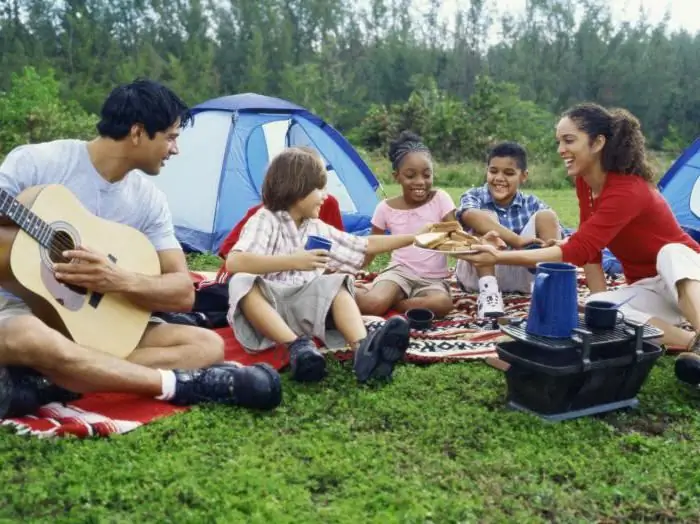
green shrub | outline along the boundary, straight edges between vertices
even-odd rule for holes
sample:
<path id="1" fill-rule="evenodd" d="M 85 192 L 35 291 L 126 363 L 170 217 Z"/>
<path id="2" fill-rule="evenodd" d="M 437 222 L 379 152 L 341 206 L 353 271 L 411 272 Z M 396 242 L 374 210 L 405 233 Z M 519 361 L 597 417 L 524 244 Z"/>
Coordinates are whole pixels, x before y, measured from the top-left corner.
<path id="1" fill-rule="evenodd" d="M 351 133 L 352 139 L 367 149 L 381 153 L 387 152 L 389 141 L 405 129 L 410 129 L 421 135 L 437 160 L 450 164 L 470 161 L 483 162 L 489 148 L 497 142 L 509 140 L 522 143 L 526 148 L 533 162 L 548 164 L 559 163 L 553 141 L 555 116 L 532 102 L 519 99 L 517 85 L 495 82 L 486 76 L 479 76 L 476 82 L 474 92 L 466 102 L 458 100 L 437 88 L 434 80 L 424 80 L 404 104 L 382 105 L 372 106 L 360 126 Z M 463 173 L 452 177 L 461 180 L 468 176 Z"/>
<path id="2" fill-rule="evenodd" d="M 76 102 L 60 100 L 60 84 L 55 78 L 52 69 L 41 75 L 32 67 L 25 67 L 21 74 L 12 74 L 11 89 L 5 93 L 0 93 L 0 158 L 19 145 L 47 141 L 62 138 L 88 138 L 95 134 L 96 117 L 85 112 Z"/>

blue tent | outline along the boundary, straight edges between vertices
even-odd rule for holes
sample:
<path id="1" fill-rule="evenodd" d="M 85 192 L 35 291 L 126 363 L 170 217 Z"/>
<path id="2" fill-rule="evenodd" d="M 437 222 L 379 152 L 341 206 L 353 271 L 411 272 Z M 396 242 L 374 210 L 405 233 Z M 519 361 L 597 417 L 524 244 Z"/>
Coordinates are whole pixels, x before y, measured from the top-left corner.
<path id="1" fill-rule="evenodd" d="M 328 190 L 339 202 L 345 228 L 352 233 L 363 234 L 369 230 L 371 216 L 378 201 L 376 193 L 379 183 L 369 168 L 345 138 L 330 125 L 304 108 L 284 100 L 250 93 L 215 98 L 194 107 L 194 125 L 183 129 L 179 142 L 180 154 L 169 160 L 159 176 L 154 178 L 156 185 L 165 192 L 172 212 L 178 239 L 186 250 L 217 252 L 223 240 L 249 208 L 261 202 L 261 188 L 268 162 L 287 146 L 311 146 L 322 155 L 328 170 Z"/>
<path id="2" fill-rule="evenodd" d="M 700 137 L 692 143 L 672 165 L 659 182 L 658 187 L 661 192 L 668 202 L 681 226 L 696 240 L 700 241 Z"/>

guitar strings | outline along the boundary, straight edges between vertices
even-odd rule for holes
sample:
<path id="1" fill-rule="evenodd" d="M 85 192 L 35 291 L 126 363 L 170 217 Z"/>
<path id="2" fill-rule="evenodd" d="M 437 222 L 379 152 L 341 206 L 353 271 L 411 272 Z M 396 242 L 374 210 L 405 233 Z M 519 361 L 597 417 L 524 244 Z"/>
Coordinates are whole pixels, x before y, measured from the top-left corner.
<path id="1" fill-rule="evenodd" d="M 74 250 L 78 248 L 73 240 L 69 235 L 64 233 L 64 235 L 58 236 L 59 231 L 54 230 L 49 226 L 47 225 L 49 229 L 53 234 L 50 238 L 50 244 L 49 251 L 51 258 L 56 258 L 66 262 L 70 260 L 63 256 L 63 251 L 70 250 Z M 64 236 L 69 238 L 63 238 Z"/>
<path id="2" fill-rule="evenodd" d="M 50 246 L 49 248 L 50 258 L 54 258 L 59 259 L 61 262 L 70 260 L 63 256 L 63 251 L 78 249 L 72 238 L 68 234 L 64 234 L 69 238 L 65 239 L 58 236 L 59 231 L 53 230 L 50 225 L 44 223 L 53 234 L 50 238 Z M 14 217 L 9 214 L 4 214 L 7 216 L 14 221 Z M 16 224 L 21 228 L 21 224 Z M 28 214 L 25 221 L 29 216 Z M 25 232 L 29 233 L 26 229 Z"/>

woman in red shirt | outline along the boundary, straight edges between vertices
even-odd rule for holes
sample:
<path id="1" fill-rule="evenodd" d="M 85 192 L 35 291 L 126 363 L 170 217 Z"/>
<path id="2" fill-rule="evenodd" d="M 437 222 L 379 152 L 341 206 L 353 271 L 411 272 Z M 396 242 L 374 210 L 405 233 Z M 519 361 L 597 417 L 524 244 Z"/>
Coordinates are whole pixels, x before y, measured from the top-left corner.
<path id="1" fill-rule="evenodd" d="M 582 104 L 573 107 L 564 113 L 556 128 L 558 151 L 565 163 L 568 175 L 574 177 L 580 213 L 580 224 L 577 232 L 557 245 L 535 250 L 502 251 L 487 245 L 479 246 L 480 253 L 463 257 L 475 265 L 506 264 L 532 266 L 539 262 L 567 262 L 584 268 L 591 299 L 617 301 L 634 296 L 622 309 L 627 319 L 656 326 L 664 331 L 663 343 L 689 348 L 676 362 L 676 376 L 687 383 L 700 384 L 700 245 L 681 229 L 668 204 L 653 183 L 653 172 L 646 160 L 644 137 L 638 120 L 629 112 L 619 109 L 610 111 L 595 104 Z M 601 251 L 607 247 L 619 259 L 628 285 L 608 291 L 601 263 Z M 687 320 L 694 327 L 695 333 L 688 332 L 677 326 Z"/>

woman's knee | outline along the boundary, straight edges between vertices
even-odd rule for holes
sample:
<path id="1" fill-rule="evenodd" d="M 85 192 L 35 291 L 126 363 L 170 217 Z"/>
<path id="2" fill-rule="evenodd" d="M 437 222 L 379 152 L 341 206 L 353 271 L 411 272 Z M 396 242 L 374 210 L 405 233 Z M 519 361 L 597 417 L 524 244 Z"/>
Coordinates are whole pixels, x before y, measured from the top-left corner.
<path id="1" fill-rule="evenodd" d="M 694 257 L 698 257 L 700 255 L 684 244 L 676 243 L 670 243 L 672 244 L 667 244 L 660 249 L 657 258 L 657 271 L 661 273 L 663 267 L 667 267 L 677 261 L 689 256 Z"/>

